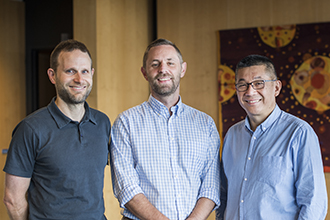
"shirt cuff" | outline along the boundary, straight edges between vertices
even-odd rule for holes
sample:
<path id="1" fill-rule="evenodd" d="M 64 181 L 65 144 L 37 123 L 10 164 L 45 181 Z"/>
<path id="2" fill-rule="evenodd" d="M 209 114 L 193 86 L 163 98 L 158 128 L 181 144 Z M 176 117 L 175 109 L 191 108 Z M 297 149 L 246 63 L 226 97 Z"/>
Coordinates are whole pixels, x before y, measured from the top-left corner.
<path id="1" fill-rule="evenodd" d="M 203 197 L 211 200 L 215 203 L 215 206 L 213 210 L 217 209 L 220 205 L 220 194 L 218 190 L 210 189 L 204 189 L 203 191 L 203 188 L 200 192 L 198 197 L 197 200 Z"/>
<path id="2" fill-rule="evenodd" d="M 141 193 L 142 194 L 144 194 L 141 188 L 137 185 L 129 185 L 122 190 L 118 196 L 118 198 L 120 205 L 121 208 L 125 208 L 125 204 L 131 200 L 134 196 Z"/>

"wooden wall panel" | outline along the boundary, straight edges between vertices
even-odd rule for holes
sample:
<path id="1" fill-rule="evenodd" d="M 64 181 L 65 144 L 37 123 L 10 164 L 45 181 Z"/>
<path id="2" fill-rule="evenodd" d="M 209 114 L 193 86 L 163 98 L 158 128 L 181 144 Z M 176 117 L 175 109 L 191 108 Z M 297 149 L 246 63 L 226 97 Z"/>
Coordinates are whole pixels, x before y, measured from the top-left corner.
<path id="1" fill-rule="evenodd" d="M 330 1 L 326 0 L 293 0 L 289 1 L 285 0 L 206 0 L 202 1 L 196 0 L 168 0 L 166 1 L 158 0 L 157 5 L 158 37 L 166 38 L 176 43 L 183 55 L 184 60 L 188 62 L 188 67 L 187 72 L 181 83 L 181 94 L 184 102 L 211 115 L 217 124 L 218 122 L 217 77 L 217 40 L 216 31 L 226 29 L 243 28 L 270 25 L 301 23 L 330 22 Z M 330 178 L 330 174 L 326 174 L 326 179 L 329 187 Z M 213 216 L 208 219 L 214 219 Z M 326 219 L 330 219 L 329 215 Z"/>
<path id="2" fill-rule="evenodd" d="M 97 83 L 98 97 L 97 95 L 98 108 L 106 112 L 113 123 L 118 114 L 127 109 L 141 103 L 147 99 L 149 94 L 147 83 L 140 72 L 140 68 L 142 65 L 142 58 L 145 48 L 151 40 L 151 13 L 149 0 L 136 1 L 126 0 L 112 0 L 108 1 L 100 1 L 97 5 L 97 40 L 97 59 L 98 76 Z M 105 196 L 108 196 L 106 208 L 106 213 L 109 219 L 120 219 L 118 218 L 112 218 L 115 212 L 119 214 L 118 201 L 114 199 L 111 185 L 105 184 Z M 106 181 L 110 182 L 110 172 L 107 167 L 106 176 Z"/>
<path id="3" fill-rule="evenodd" d="M 145 81 L 140 70 L 143 54 L 146 47 L 151 41 L 152 31 L 152 22 L 151 0 L 141 0 L 137 1 L 125 0 L 74 0 L 74 38 L 85 42 L 91 51 L 93 59 L 95 70 L 93 92 L 87 101 L 93 103 L 93 107 L 105 112 L 113 123 L 118 114 L 129 108 L 139 104 L 148 99 L 149 91 L 147 81 Z M 109 165 L 105 170 L 105 182 L 104 193 L 106 205 L 106 214 L 109 219 L 121 219 L 119 204 L 113 195 Z"/>
<path id="4" fill-rule="evenodd" d="M 217 40 L 216 31 L 226 29 L 243 28 L 267 25 L 322 22 L 330 21 L 330 15 L 327 9 L 330 9 L 330 2 L 326 0 L 294 0 L 290 1 L 282 0 L 207 0 L 203 1 L 195 0 L 183 0 L 177 1 L 173 0 L 165 1 L 157 0 L 157 21 L 158 37 L 166 38 L 177 44 L 188 64 L 188 69 L 186 74 L 181 83 L 181 93 L 184 102 L 204 111 L 211 115 L 217 123 L 218 116 L 217 89 Z"/>
<path id="5" fill-rule="evenodd" d="M 151 40 L 152 32 L 151 0 L 136 1 L 126 0 L 111 0 L 109 1 L 102 1 L 105 3 L 97 5 L 97 54 L 98 60 L 97 64 L 99 69 L 98 88 L 102 93 L 98 95 L 98 107 L 105 110 L 108 114 L 112 122 L 113 122 L 119 113 L 148 99 L 149 93 L 147 81 L 143 77 L 140 68 L 142 65 L 142 57 L 145 49 Z"/>
<path id="6" fill-rule="evenodd" d="M 24 3 L 5 0 L 0 0 L 0 51 L 0 113 L 0 142 L 1 150 L 9 147 L 12 131 L 18 122 L 25 117 L 25 67 L 24 58 L 25 54 L 24 21 Z M 4 172 L 0 172 L 0 219 L 5 220 L 10 219 L 7 215 L 6 209 L 2 201 L 4 185 Z M 6 159 L 6 155 L 0 152 L 0 167 L 2 171 Z"/>
<path id="7" fill-rule="evenodd" d="M 93 78 L 93 88 L 87 100 L 91 108 L 97 108 L 97 82 L 98 74 L 96 50 L 96 0 L 83 0 L 81 1 L 73 1 L 73 27 L 74 39 L 82 42 L 86 45 L 91 54 L 93 62 L 93 67 L 95 71 Z"/>

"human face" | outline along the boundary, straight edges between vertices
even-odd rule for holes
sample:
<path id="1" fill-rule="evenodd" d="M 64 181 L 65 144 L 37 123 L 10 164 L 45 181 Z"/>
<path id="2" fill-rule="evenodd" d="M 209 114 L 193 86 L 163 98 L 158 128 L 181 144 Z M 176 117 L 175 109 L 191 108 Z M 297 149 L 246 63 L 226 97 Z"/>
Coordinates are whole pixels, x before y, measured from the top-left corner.
<path id="1" fill-rule="evenodd" d="M 48 74 L 51 81 L 55 85 L 57 93 L 57 98 L 69 105 L 74 105 L 84 103 L 84 102 L 90 93 L 92 88 L 92 77 L 94 73 L 94 69 L 91 68 L 91 60 L 87 53 L 85 53 L 79 50 L 74 50 L 71 52 L 62 52 L 59 54 L 57 71 L 56 73 L 51 69 L 48 70 Z"/>
<path id="2" fill-rule="evenodd" d="M 186 62 L 181 63 L 175 48 L 169 45 L 160 45 L 162 46 L 157 46 L 150 49 L 146 63 L 145 70 L 142 66 L 141 70 L 145 78 L 149 83 L 151 90 L 152 95 L 157 98 L 158 97 L 167 97 L 172 95 L 179 96 L 179 91 L 180 79 L 184 76 L 186 69 Z"/>
<path id="3" fill-rule="evenodd" d="M 281 89 L 281 82 L 278 80 L 271 82 L 265 82 L 264 89 L 254 90 L 250 84 L 247 91 L 241 92 L 237 91 L 237 95 L 239 103 L 246 112 L 249 118 L 255 121 L 261 122 L 265 120 L 273 110 L 276 104 L 276 98 L 279 94 Z M 259 79 L 268 80 L 275 79 L 275 76 L 265 72 L 265 65 L 257 65 L 240 69 L 237 71 L 236 80 L 236 85 L 238 82 L 249 83 Z"/>

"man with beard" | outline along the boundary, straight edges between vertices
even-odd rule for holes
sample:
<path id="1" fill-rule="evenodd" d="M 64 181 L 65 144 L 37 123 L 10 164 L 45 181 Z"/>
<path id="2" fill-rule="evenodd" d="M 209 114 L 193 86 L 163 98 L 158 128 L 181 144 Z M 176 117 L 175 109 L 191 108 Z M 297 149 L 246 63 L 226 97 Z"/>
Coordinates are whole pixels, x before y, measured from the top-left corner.
<path id="1" fill-rule="evenodd" d="M 179 93 L 180 79 L 185 75 L 187 64 L 182 60 L 182 56 L 178 48 L 170 41 L 163 39 L 158 39 L 149 45 L 144 53 L 142 72 L 145 79 L 149 82 L 151 94 L 148 101 L 121 113 L 114 123 L 111 134 L 110 158 L 114 193 L 123 209 L 123 219 L 206 219 L 213 209 L 219 205 L 220 190 L 219 177 L 220 167 L 219 154 L 220 138 L 214 122 L 210 116 L 182 103 Z"/>
<path id="2" fill-rule="evenodd" d="M 28 116 L 19 123 L 14 130 L 8 153 L 7 159 L 4 169 L 6 173 L 4 201 L 11 219 L 65 219 L 75 220 L 89 219 L 102 220 L 107 219 L 104 215 L 103 187 L 104 175 L 104 169 L 108 161 L 110 126 L 110 121 L 106 115 L 88 106 L 86 99 L 91 91 L 94 71 L 90 54 L 85 45 L 75 40 L 66 40 L 56 46 L 51 55 L 50 67 L 47 72 L 50 80 L 55 86 L 57 94 L 47 107 L 41 109 Z"/>

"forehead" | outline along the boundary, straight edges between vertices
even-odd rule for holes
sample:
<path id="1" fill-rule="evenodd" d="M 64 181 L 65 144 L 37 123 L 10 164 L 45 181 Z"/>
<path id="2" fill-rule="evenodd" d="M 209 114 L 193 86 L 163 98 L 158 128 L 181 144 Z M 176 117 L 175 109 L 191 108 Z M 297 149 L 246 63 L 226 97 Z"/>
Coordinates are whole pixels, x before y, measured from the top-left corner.
<path id="1" fill-rule="evenodd" d="M 63 51 L 59 54 L 58 61 L 59 65 L 85 65 L 90 67 L 91 65 L 91 60 L 88 54 L 79 50 L 74 50 L 72 51 Z"/>
<path id="2" fill-rule="evenodd" d="M 151 48 L 149 51 L 148 55 L 148 59 L 146 59 L 150 61 L 157 60 L 166 59 L 179 60 L 179 56 L 178 56 L 177 52 L 173 46 L 167 45 L 159 45 L 161 46 L 156 46 Z"/>
<path id="3" fill-rule="evenodd" d="M 266 70 L 266 66 L 264 65 L 254 65 L 256 66 L 252 66 L 239 69 L 236 74 L 236 80 L 238 81 L 243 80 L 247 81 L 257 79 L 265 79 L 265 78 L 270 76 L 270 73 L 267 73 Z"/>

